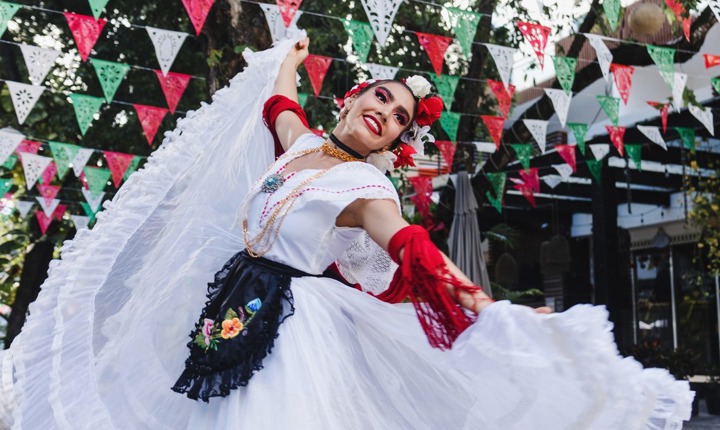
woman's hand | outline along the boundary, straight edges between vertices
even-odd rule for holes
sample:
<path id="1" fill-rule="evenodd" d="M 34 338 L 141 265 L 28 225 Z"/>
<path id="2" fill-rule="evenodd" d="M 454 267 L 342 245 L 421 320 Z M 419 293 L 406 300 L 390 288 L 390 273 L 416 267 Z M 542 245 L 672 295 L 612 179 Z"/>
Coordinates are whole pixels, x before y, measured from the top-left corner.
<path id="1" fill-rule="evenodd" d="M 298 41 L 293 48 L 289 52 L 287 56 L 285 61 L 289 63 L 296 69 L 302 64 L 309 54 L 309 45 L 310 41 L 307 37 L 302 40 Z"/>

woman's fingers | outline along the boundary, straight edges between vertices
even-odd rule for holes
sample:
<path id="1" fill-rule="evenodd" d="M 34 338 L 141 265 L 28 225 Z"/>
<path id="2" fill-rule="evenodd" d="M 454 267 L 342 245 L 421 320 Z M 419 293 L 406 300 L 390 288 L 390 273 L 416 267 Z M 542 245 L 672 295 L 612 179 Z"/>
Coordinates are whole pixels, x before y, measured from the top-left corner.
<path id="1" fill-rule="evenodd" d="M 534 308 L 535 312 L 542 314 L 549 314 L 553 312 L 551 308 L 546 306 L 542 307 Z"/>

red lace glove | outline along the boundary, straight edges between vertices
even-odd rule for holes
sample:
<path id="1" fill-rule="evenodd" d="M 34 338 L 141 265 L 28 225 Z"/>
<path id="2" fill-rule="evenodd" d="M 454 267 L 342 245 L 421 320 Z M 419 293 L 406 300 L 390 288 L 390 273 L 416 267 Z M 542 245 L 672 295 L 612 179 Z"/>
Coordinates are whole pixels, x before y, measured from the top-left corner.
<path id="1" fill-rule="evenodd" d="M 480 290 L 478 286 L 465 284 L 450 273 L 441 253 L 431 241 L 428 232 L 422 226 L 412 225 L 399 230 L 390 240 L 388 251 L 392 259 L 400 265 L 388 289 L 376 297 L 381 300 L 391 303 L 399 303 L 408 297 L 414 305 L 418 318 L 431 346 L 444 350 L 451 348 L 454 341 L 475 319 L 465 313 L 448 291 L 448 285 L 454 286 L 456 294 L 462 290 L 472 294 Z M 404 249 L 402 263 L 399 258 L 399 251 Z"/>
<path id="2" fill-rule="evenodd" d="M 305 112 L 298 103 L 282 95 L 273 95 L 264 104 L 262 115 L 263 121 L 270 131 L 273 137 L 275 145 L 275 157 L 277 158 L 285 152 L 279 140 L 275 126 L 275 122 L 279 114 L 284 111 L 289 110 L 296 114 L 303 124 L 309 128 Z"/>

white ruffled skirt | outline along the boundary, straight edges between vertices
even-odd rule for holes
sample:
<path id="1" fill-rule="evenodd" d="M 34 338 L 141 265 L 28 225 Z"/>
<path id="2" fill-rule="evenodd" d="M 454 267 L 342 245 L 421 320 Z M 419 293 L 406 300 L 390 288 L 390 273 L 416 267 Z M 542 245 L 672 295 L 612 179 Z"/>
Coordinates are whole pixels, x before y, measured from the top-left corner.
<path id="1" fill-rule="evenodd" d="M 390 305 L 328 279 L 298 278 L 291 283 L 297 312 L 281 325 L 275 349 L 247 386 L 232 392 L 230 396 L 192 405 L 188 429 L 429 429 L 477 429 L 488 430 L 573 429 L 623 430 L 646 429 L 679 429 L 690 416 L 693 397 L 687 382 L 676 381 L 663 369 L 643 369 L 634 359 L 619 357 L 604 307 L 581 305 L 561 313 L 541 315 L 526 307 L 499 301 L 482 312 L 477 322 L 459 337 L 450 352 L 430 348 L 410 304 Z"/>

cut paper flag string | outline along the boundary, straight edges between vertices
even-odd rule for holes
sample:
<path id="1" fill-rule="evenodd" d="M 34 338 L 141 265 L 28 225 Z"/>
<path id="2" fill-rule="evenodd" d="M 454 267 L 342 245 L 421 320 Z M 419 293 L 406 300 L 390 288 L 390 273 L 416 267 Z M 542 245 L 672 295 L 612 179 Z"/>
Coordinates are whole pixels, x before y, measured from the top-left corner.
<path id="1" fill-rule="evenodd" d="M 588 41 L 595 50 L 599 65 L 601 69 L 603 75 L 606 81 L 609 81 L 609 76 L 610 66 L 613 60 L 613 56 L 610 50 L 608 49 L 603 40 L 599 35 L 591 34 L 584 34 Z"/>
<path id="2" fill-rule="evenodd" d="M 500 77 L 506 88 L 509 86 L 514 60 L 514 56 L 517 51 L 517 49 L 505 46 L 491 44 L 485 43 L 485 45 L 492 57 L 496 65 Z"/>
<path id="3" fill-rule="evenodd" d="M 18 212 L 22 218 L 26 217 L 32 207 L 34 206 L 35 202 L 32 201 L 18 200 L 16 201 L 15 202 L 15 206 L 18 211 Z"/>
<path id="4" fill-rule="evenodd" d="M 568 95 L 572 95 L 572 87 L 574 82 L 577 59 L 563 56 L 553 56 L 553 62 L 555 69 L 557 79 L 562 87 Z"/>
<path id="5" fill-rule="evenodd" d="M 720 0 L 709 0 L 708 5 L 712 11 L 715 16 L 717 21 L 720 22 Z"/>
<path id="6" fill-rule="evenodd" d="M 0 37 L 3 35 L 7 28 L 8 23 L 14 16 L 21 6 L 21 5 L 13 3 L 2 1 L 0 4 Z"/>
<path id="7" fill-rule="evenodd" d="M 164 94 L 170 112 L 174 114 L 178 104 L 191 78 L 191 75 L 172 72 L 168 72 L 165 76 L 160 70 L 154 70 Z"/>
<path id="8" fill-rule="evenodd" d="M 297 11 L 293 16 L 289 26 L 286 27 L 278 6 L 274 4 L 258 3 L 264 13 L 274 43 L 275 42 L 291 36 L 294 32 L 298 31 L 297 22 L 302 15 L 302 11 Z"/>
<path id="9" fill-rule="evenodd" d="M 37 153 L 42 145 L 42 143 L 40 142 L 25 139 L 21 141 L 16 150 L 16 153 L 22 158 L 23 153 L 37 154 Z"/>
<path id="10" fill-rule="evenodd" d="M 11 178 L 0 178 L 0 194 L 1 196 L 5 196 L 10 190 L 14 185 Z"/>
<path id="11" fill-rule="evenodd" d="M 54 64 L 61 51 L 22 44 L 20 47 L 29 75 L 29 79 L 32 84 L 38 86 L 42 84 L 50 70 Z"/>
<path id="12" fill-rule="evenodd" d="M 502 204 L 503 206 L 502 199 L 503 201 L 502 196 L 497 197 L 493 197 L 491 193 L 488 191 L 486 191 L 486 199 L 487 197 L 489 203 L 499 212 L 497 213 L 502 213 Z"/>
<path id="13" fill-rule="evenodd" d="M 435 85 L 438 94 L 442 100 L 446 110 L 450 110 L 454 99 L 455 92 L 459 81 L 459 77 L 447 75 L 430 75 Z"/>
<path id="14" fill-rule="evenodd" d="M 555 164 L 551 166 L 558 172 L 558 173 L 561 177 L 563 181 L 564 182 L 568 181 L 573 172 L 572 167 L 567 164 Z"/>
<path id="15" fill-rule="evenodd" d="M 530 119 L 523 119 L 524 124 L 530 132 L 538 144 L 542 154 L 546 153 L 546 138 L 548 121 L 544 120 Z"/>
<path id="16" fill-rule="evenodd" d="M 527 184 L 523 183 L 513 183 L 513 187 L 523 195 L 534 209 L 536 207 L 536 203 L 533 191 Z"/>
<path id="17" fill-rule="evenodd" d="M 33 188 L 42 174 L 48 166 L 52 160 L 52 158 L 30 153 L 22 153 L 21 159 L 26 182 L 26 188 L 29 190 Z"/>
<path id="18" fill-rule="evenodd" d="M 438 147 L 442 156 L 448 167 L 448 172 L 451 172 L 452 170 L 453 163 L 456 150 L 456 145 L 451 141 L 445 141 L 437 140 L 433 143 Z"/>
<path id="19" fill-rule="evenodd" d="M 86 216 L 71 214 L 70 216 L 75 226 L 76 230 L 78 230 L 87 229 L 90 221 L 90 218 Z"/>
<path id="20" fill-rule="evenodd" d="M 568 123 L 567 125 L 570 129 L 573 134 L 576 144 L 584 157 L 586 154 L 586 136 L 589 126 L 588 124 L 582 123 Z"/>
<path id="21" fill-rule="evenodd" d="M 79 146 L 60 142 L 50 141 L 49 144 L 56 168 L 56 171 L 58 179 L 63 180 L 70 168 L 70 166 L 77 155 L 80 148 Z"/>
<path id="22" fill-rule="evenodd" d="M 686 15 L 686 11 L 684 7 L 680 1 L 676 0 L 664 0 L 669 9 L 673 11 L 677 20 L 681 23 L 683 31 L 685 37 L 688 42 L 690 41 L 691 19 L 689 16 L 684 16 Z"/>
<path id="23" fill-rule="evenodd" d="M 673 106 L 678 110 L 682 108 L 685 104 L 684 96 L 684 92 L 687 82 L 688 76 L 686 73 L 676 72 L 674 75 L 674 83 L 672 91 L 673 102 Z"/>
<path id="24" fill-rule="evenodd" d="M 200 34 L 214 1 L 215 0 L 181 0 L 195 29 L 198 36 Z"/>
<path id="25" fill-rule="evenodd" d="M 91 58 L 90 61 L 94 68 L 106 100 L 108 103 L 112 102 L 115 94 L 130 68 L 130 66 L 126 64 L 113 62 Z"/>
<path id="26" fill-rule="evenodd" d="M 457 134 L 461 115 L 462 114 L 448 111 L 443 111 L 439 120 L 440 124 L 443 129 L 447 134 L 451 141 L 456 142 L 457 140 Z"/>
<path id="27" fill-rule="evenodd" d="M 442 73 L 442 71 L 444 60 L 444 56 L 450 43 L 452 42 L 452 39 L 448 37 L 430 34 L 426 33 L 416 32 L 416 35 L 421 45 L 426 52 L 429 58 L 435 72 L 439 77 Z"/>
<path id="28" fill-rule="evenodd" d="M 394 79 L 399 69 L 400 68 L 395 67 L 370 63 L 365 64 L 373 79 L 380 80 Z"/>
<path id="29" fill-rule="evenodd" d="M 652 126 L 637 125 L 637 129 L 646 136 L 649 140 L 658 145 L 667 151 L 666 143 L 663 138 L 659 128 L 660 127 Z"/>
<path id="30" fill-rule="evenodd" d="M 512 104 L 512 98 L 514 95 L 516 87 L 513 85 L 511 83 L 507 89 L 502 82 L 489 79 L 487 79 L 488 85 L 497 99 L 498 103 L 498 107 L 502 115 L 507 118 Z"/>
<path id="31" fill-rule="evenodd" d="M 105 195 L 105 192 L 98 192 L 97 195 L 93 195 L 91 191 L 83 188 L 81 191 L 87 203 L 88 208 L 89 208 L 91 213 L 93 214 L 99 211 L 100 207 L 101 207 L 102 201 Z"/>
<path id="32" fill-rule="evenodd" d="M 303 0 L 275 0 L 278 6 L 284 23 L 286 27 L 290 27 L 291 24 L 295 15 L 298 11 L 301 4 Z"/>
<path id="33" fill-rule="evenodd" d="M 156 57 L 163 75 L 167 75 L 185 39 L 188 35 L 187 33 L 165 30 L 147 26 L 146 29 L 155 49 Z"/>
<path id="34" fill-rule="evenodd" d="M 488 180 L 491 185 L 495 195 L 501 200 L 504 193 L 504 191 L 507 178 L 507 173 L 503 172 L 491 173 L 493 172 L 485 174 Z"/>
<path id="35" fill-rule="evenodd" d="M 56 198 L 61 186 L 54 185 L 38 184 L 38 191 L 40 192 L 40 196 L 37 197 L 39 203 L 40 203 L 47 215 L 51 215 L 59 202 Z"/>
<path id="36" fill-rule="evenodd" d="M 493 116 L 487 115 L 480 115 L 487 128 L 490 135 L 492 139 L 496 146 L 496 150 L 500 148 L 505 119 L 504 117 Z"/>
<path id="37" fill-rule="evenodd" d="M 392 28 L 392 24 L 396 14 L 403 0 L 361 0 L 362 5 L 367 15 L 369 21 L 373 28 L 378 43 L 381 48 L 385 46 L 387 38 Z"/>
<path id="38" fill-rule="evenodd" d="M 82 170 L 87 181 L 89 193 L 96 198 L 103 192 L 107 183 L 111 176 L 111 172 L 107 169 L 87 166 Z"/>
<path id="39" fill-rule="evenodd" d="M 44 212 L 40 211 L 36 211 L 35 214 L 42 234 L 46 234 L 49 227 L 53 220 L 57 220 L 61 219 L 66 209 L 66 205 L 58 205 L 58 206 L 52 216 L 47 216 Z"/>
<path id="40" fill-rule="evenodd" d="M 711 83 L 716 93 L 720 94 L 720 78 L 712 78 L 711 81 Z"/>
<path id="41" fill-rule="evenodd" d="M 620 99 L 614 97 L 597 95 L 596 98 L 602 109 L 607 116 L 609 118 L 613 125 L 618 125 L 619 114 L 620 104 Z"/>
<path id="42" fill-rule="evenodd" d="M 123 177 L 123 181 L 127 181 L 131 174 L 135 172 L 138 168 L 140 163 L 143 159 L 143 158 L 144 157 L 135 155 L 132 159 Z"/>
<path id="43" fill-rule="evenodd" d="M 103 104 L 104 103 L 104 99 L 97 97 L 74 93 L 70 95 L 76 116 L 76 118 L 82 134 L 84 136 L 89 128 L 93 120 L 95 115 Z"/>
<path id="44" fill-rule="evenodd" d="M 555 149 L 556 149 L 558 153 L 568 165 L 572 168 L 572 173 L 576 172 L 576 160 L 575 145 L 559 144 L 561 145 L 555 145 Z"/>
<path id="45" fill-rule="evenodd" d="M 566 124 L 569 108 L 571 101 L 571 95 L 559 89 L 545 88 L 544 90 L 546 94 L 550 99 L 552 103 L 562 127 L 564 128 Z"/>
<path id="46" fill-rule="evenodd" d="M 531 144 L 510 144 L 511 148 L 515 151 L 517 157 L 520 163 L 526 171 L 530 169 L 530 164 L 532 153 L 533 148 Z"/>
<path id="47" fill-rule="evenodd" d="M 107 160 L 113 182 L 115 188 L 119 188 L 123 180 L 125 173 L 132 161 L 134 156 L 130 154 L 108 151 L 103 151 L 104 156 Z"/>
<path id="48" fill-rule="evenodd" d="M 720 55 L 715 55 L 704 53 L 706 54 L 703 54 L 705 62 L 705 67 L 706 69 L 720 65 Z"/>
<path id="49" fill-rule="evenodd" d="M 518 172 L 523 182 L 529 186 L 532 191 L 536 192 L 540 192 L 539 172 L 539 168 L 532 168 L 527 170 L 523 170 Z"/>
<path id="50" fill-rule="evenodd" d="M 16 150 L 24 138 L 23 134 L 11 128 L 4 128 L 0 130 L 0 163 L 5 163 L 9 158 Z"/>
<path id="51" fill-rule="evenodd" d="M 609 126 L 605 126 L 610 138 L 611 142 L 621 156 L 624 156 L 624 135 L 626 131 L 626 127 L 622 127 L 614 126 L 616 127 Z"/>
<path id="52" fill-rule="evenodd" d="M 625 147 L 629 160 L 635 165 L 636 169 L 640 171 L 642 170 L 641 161 L 641 154 L 642 144 L 626 144 Z"/>
<path id="53" fill-rule="evenodd" d="M 661 118 L 662 127 L 663 133 L 667 132 L 667 126 L 669 111 L 669 103 L 665 103 L 653 101 L 648 101 L 647 104 L 652 107 L 658 110 L 660 114 Z"/>
<path id="54" fill-rule="evenodd" d="M 602 161 L 598 160 L 588 159 L 586 161 L 586 165 L 592 176 L 597 183 L 600 183 L 602 178 L 601 174 L 602 172 Z"/>
<path id="55" fill-rule="evenodd" d="M 45 89 L 45 86 L 39 86 L 10 81 L 5 81 L 8 87 L 13 105 L 19 124 L 23 124 Z"/>
<path id="56" fill-rule="evenodd" d="M 516 24 L 527 41 L 531 46 L 537 57 L 542 68 L 544 68 L 544 54 L 548 39 L 551 32 L 551 28 L 543 26 L 539 24 L 521 21 L 516 21 Z"/>
<path id="57" fill-rule="evenodd" d="M 105 8 L 109 0 L 89 0 L 88 2 L 89 4 L 94 17 L 97 21 Z"/>
<path id="58" fill-rule="evenodd" d="M 604 12 L 612 31 L 614 32 L 616 31 L 620 16 L 621 8 L 620 0 L 603 0 L 603 8 Z"/>
<path id="59" fill-rule="evenodd" d="M 450 27 L 458 40 L 463 51 L 466 57 L 470 59 L 472 52 L 472 45 L 482 14 L 467 10 L 452 7 L 448 7 L 444 9 L 447 10 L 450 20 Z"/>
<path id="60" fill-rule="evenodd" d="M 51 161 L 38 180 L 39 183 L 44 184 L 50 184 L 57 173 L 57 169 L 54 161 Z"/>
<path id="61" fill-rule="evenodd" d="M 315 96 L 318 97 L 325 77 L 332 61 L 332 57 L 318 56 L 320 55 L 309 54 L 307 58 L 304 61 L 304 65 L 308 74 Z"/>
<path id="62" fill-rule="evenodd" d="M 547 175 L 542 177 L 543 182 L 551 188 L 553 189 L 557 187 L 561 182 L 562 184 L 562 178 L 558 175 Z"/>
<path id="63" fill-rule="evenodd" d="M 87 148 L 79 147 L 75 156 L 72 160 L 72 165 L 73 171 L 76 177 L 80 178 L 83 174 L 83 170 L 90 158 L 93 154 L 94 150 Z"/>
<path id="64" fill-rule="evenodd" d="M 713 115 L 712 110 L 703 106 L 698 106 L 694 104 L 689 104 L 688 109 L 692 115 L 706 127 L 710 134 L 714 136 L 714 126 Z"/>
<path id="65" fill-rule="evenodd" d="M 10 155 L 0 167 L 2 167 L 8 170 L 9 170 L 13 169 L 16 164 L 18 160 L 18 155 Z"/>
<path id="66" fill-rule="evenodd" d="M 343 20 L 343 25 L 351 40 L 354 49 L 361 62 L 365 63 L 369 54 L 371 47 L 372 47 L 373 33 L 371 26 L 367 23 L 354 20 Z"/>
<path id="67" fill-rule="evenodd" d="M 615 85 L 622 100 L 627 105 L 632 84 L 632 78 L 635 68 L 632 66 L 622 65 L 613 63 L 611 66 L 611 70 L 614 79 Z"/>
<path id="68" fill-rule="evenodd" d="M 103 19 L 96 19 L 94 17 L 67 12 L 63 14 L 67 21 L 80 55 L 83 61 L 87 60 L 107 21 Z"/>
<path id="69" fill-rule="evenodd" d="M 301 107 L 302 108 L 304 109 L 306 103 L 309 96 L 309 94 L 305 93 L 298 93 L 298 100 Z"/>
<path id="70" fill-rule="evenodd" d="M 139 104 L 133 104 L 138 116 L 138 118 L 141 124 L 143 132 L 149 145 L 152 146 L 152 143 L 163 120 L 169 109 Z"/>
<path id="71" fill-rule="evenodd" d="M 673 88 L 674 82 L 675 66 L 674 64 L 675 48 L 663 47 L 652 45 L 647 45 L 647 50 L 650 56 L 658 68 L 660 74 L 671 89 Z"/>
<path id="72" fill-rule="evenodd" d="M 595 160 L 601 160 L 605 158 L 609 154 L 610 150 L 610 144 L 596 144 L 588 145 L 591 151 Z"/>

